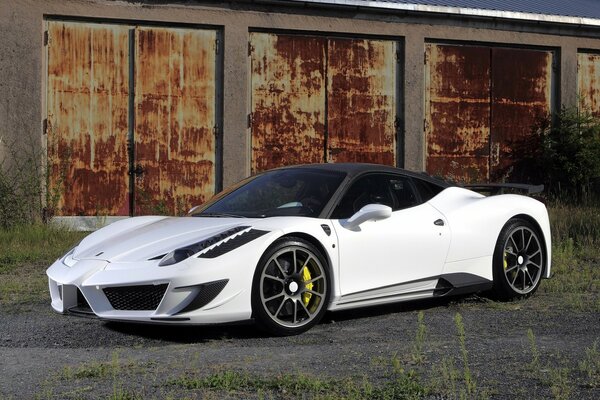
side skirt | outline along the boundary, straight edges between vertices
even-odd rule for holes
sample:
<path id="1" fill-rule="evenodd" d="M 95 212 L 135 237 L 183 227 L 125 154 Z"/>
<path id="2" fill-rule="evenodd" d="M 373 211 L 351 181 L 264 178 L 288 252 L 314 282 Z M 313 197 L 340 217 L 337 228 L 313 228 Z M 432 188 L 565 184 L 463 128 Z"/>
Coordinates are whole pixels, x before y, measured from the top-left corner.
<path id="1" fill-rule="evenodd" d="M 367 306 L 422 299 L 434 297 L 442 297 L 472 293 L 488 290 L 492 288 L 493 282 L 477 275 L 466 273 L 452 273 L 399 284 L 382 287 L 344 295 L 339 298 L 330 305 L 329 310 L 340 310 L 356 308 Z"/>

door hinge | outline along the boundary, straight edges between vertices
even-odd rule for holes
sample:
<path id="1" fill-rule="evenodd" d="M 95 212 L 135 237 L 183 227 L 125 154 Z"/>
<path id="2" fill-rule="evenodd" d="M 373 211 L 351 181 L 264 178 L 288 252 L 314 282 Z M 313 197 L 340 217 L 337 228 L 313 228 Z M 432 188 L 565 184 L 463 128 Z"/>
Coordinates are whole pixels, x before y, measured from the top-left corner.
<path id="1" fill-rule="evenodd" d="M 50 38 L 49 37 L 49 33 L 46 29 L 46 31 L 44 31 L 43 42 L 44 42 L 44 46 L 48 46 Z"/>
<path id="2" fill-rule="evenodd" d="M 252 128 L 253 118 L 253 117 L 252 113 L 249 113 L 247 119 L 247 126 L 248 128 Z"/>
<path id="3" fill-rule="evenodd" d="M 48 120 L 46 117 L 42 122 L 42 130 L 43 135 L 47 135 L 48 131 Z"/>
<path id="4" fill-rule="evenodd" d="M 401 50 L 396 50 L 396 62 L 399 63 L 401 62 L 402 56 Z"/>
<path id="5" fill-rule="evenodd" d="M 248 41 L 248 56 L 251 56 L 252 54 L 252 45 L 250 41 Z"/>
<path id="6" fill-rule="evenodd" d="M 215 137 L 215 138 L 219 136 L 220 129 L 218 125 L 215 125 L 213 128 L 213 133 Z"/>

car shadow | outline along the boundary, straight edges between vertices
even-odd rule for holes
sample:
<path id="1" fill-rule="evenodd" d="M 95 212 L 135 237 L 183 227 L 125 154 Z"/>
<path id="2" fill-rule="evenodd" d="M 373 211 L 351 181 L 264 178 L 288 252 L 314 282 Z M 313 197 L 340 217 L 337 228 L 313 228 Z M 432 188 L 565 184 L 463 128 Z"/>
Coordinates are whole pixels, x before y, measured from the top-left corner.
<path id="1" fill-rule="evenodd" d="M 237 339 L 262 339 L 274 336 L 260 329 L 258 325 L 250 321 L 232 324 L 210 325 L 160 325 L 139 323 L 107 321 L 103 323 L 104 327 L 113 332 L 147 340 L 183 344 L 203 343 L 213 341 Z M 330 312 L 326 313 L 320 324 L 325 325 L 337 322 L 355 320 L 386 315 L 446 307 L 463 304 L 488 302 L 487 298 L 476 295 L 463 295 L 465 296 L 442 297 L 366 307 L 349 310 Z"/>
<path id="2" fill-rule="evenodd" d="M 212 325 L 160 325 L 137 323 L 108 321 L 103 324 L 105 328 L 111 331 L 148 340 L 164 341 L 173 343 L 184 344 L 200 343 L 218 340 L 263 338 L 270 336 L 258 328 L 255 323 L 247 322 L 234 324 Z"/>

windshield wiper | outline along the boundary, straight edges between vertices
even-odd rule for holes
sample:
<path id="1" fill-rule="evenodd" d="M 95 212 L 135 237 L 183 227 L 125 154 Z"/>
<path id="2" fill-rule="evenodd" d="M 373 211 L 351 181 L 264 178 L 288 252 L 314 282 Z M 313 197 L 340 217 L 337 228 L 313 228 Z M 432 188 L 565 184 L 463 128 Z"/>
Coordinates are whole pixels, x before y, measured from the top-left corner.
<path id="1" fill-rule="evenodd" d="M 203 213 L 197 214 L 194 216 L 201 217 L 210 217 L 223 218 L 227 217 L 236 218 L 248 218 L 245 216 L 236 214 L 224 213 L 212 212 L 210 213 Z"/>

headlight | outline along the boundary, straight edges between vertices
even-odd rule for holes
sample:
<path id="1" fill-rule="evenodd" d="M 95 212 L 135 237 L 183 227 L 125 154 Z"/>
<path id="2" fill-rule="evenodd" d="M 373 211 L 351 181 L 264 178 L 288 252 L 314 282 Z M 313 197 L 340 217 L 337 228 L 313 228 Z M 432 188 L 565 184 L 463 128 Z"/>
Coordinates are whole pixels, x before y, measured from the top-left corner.
<path id="1" fill-rule="evenodd" d="M 68 267 L 72 267 L 77 261 L 72 257 L 75 250 L 76 250 L 77 246 L 75 246 L 69 251 L 61 258 L 61 262 L 64 263 L 62 264 Z"/>
<path id="2" fill-rule="evenodd" d="M 200 252 L 205 249 L 226 239 L 240 232 L 250 228 L 250 226 L 239 226 L 220 233 L 204 240 L 172 251 L 165 255 L 160 262 L 158 266 L 169 266 L 180 262 Z"/>

